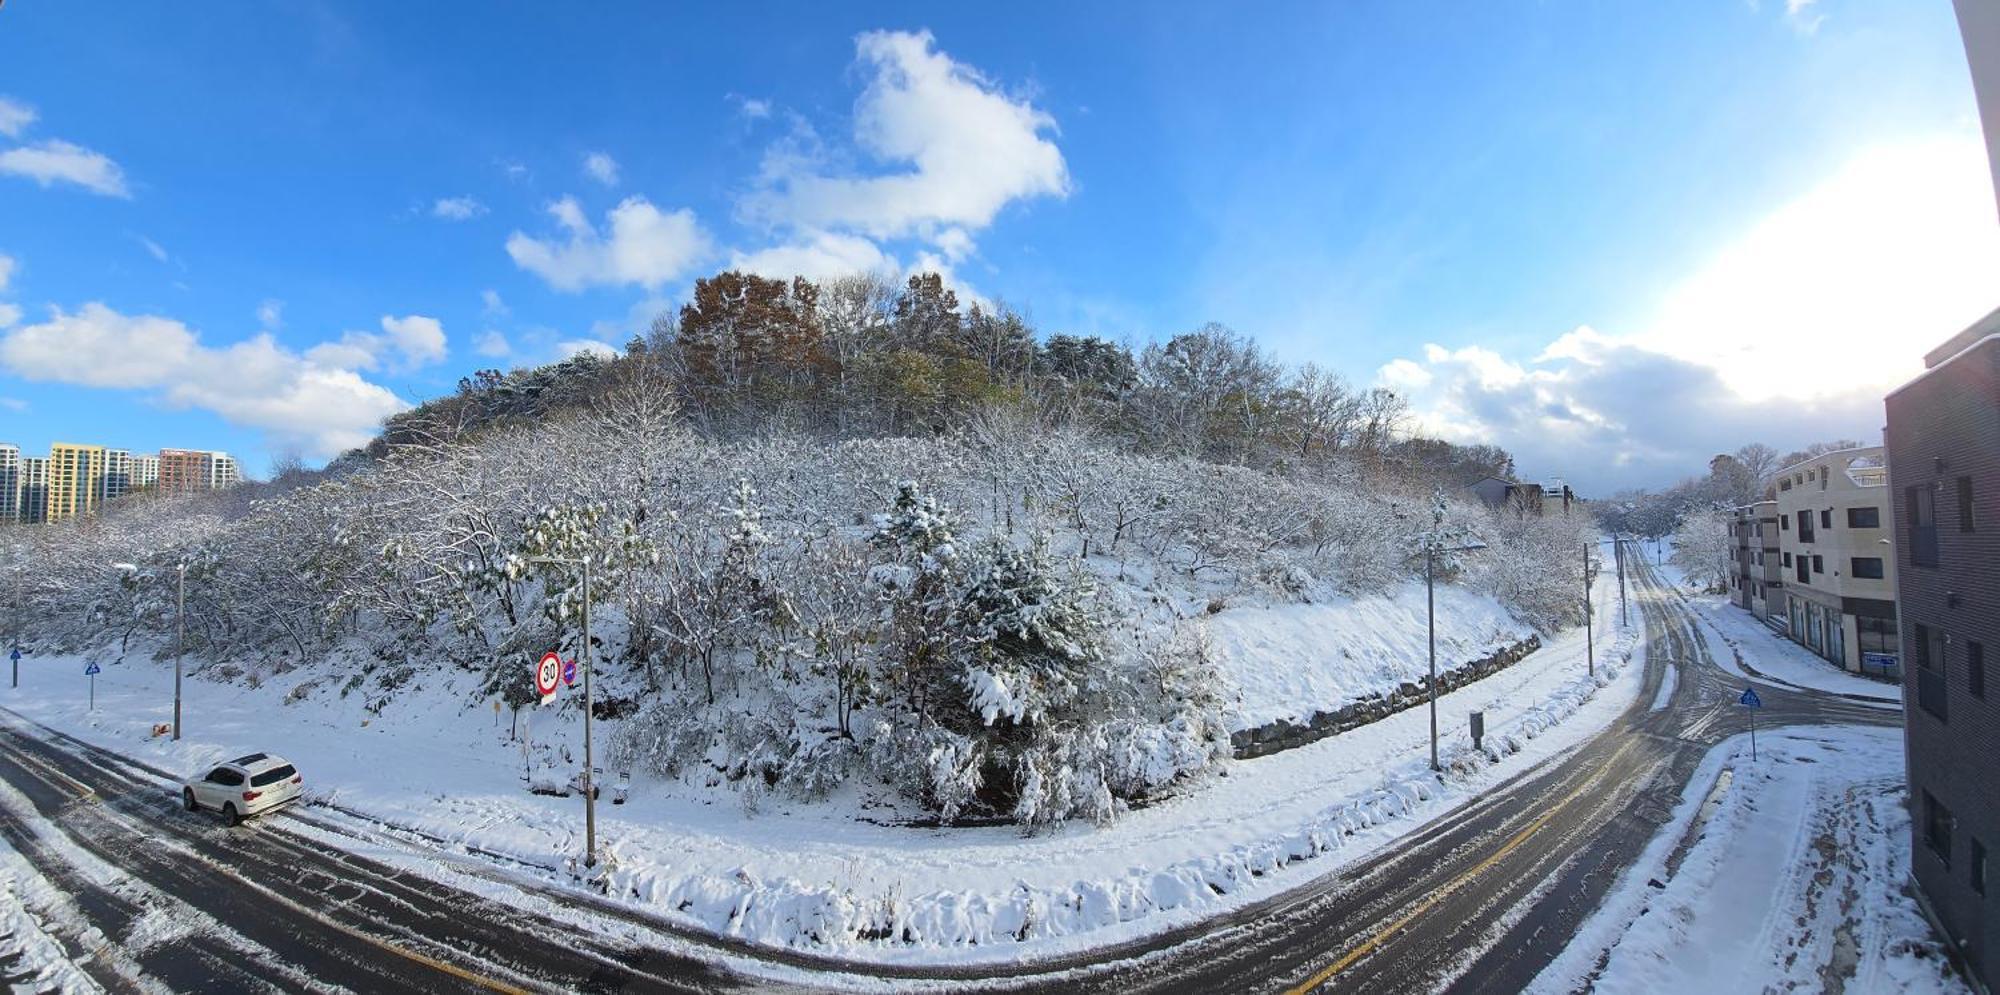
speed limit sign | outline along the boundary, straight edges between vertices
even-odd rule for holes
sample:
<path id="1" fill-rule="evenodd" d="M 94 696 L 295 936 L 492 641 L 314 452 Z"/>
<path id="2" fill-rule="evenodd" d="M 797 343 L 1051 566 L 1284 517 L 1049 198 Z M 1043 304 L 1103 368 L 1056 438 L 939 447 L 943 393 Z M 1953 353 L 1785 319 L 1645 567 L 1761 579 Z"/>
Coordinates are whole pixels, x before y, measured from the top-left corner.
<path id="1" fill-rule="evenodd" d="M 558 688 L 562 667 L 561 657 L 555 652 L 549 651 L 541 657 L 535 668 L 535 687 L 543 705 L 552 701 Z"/>

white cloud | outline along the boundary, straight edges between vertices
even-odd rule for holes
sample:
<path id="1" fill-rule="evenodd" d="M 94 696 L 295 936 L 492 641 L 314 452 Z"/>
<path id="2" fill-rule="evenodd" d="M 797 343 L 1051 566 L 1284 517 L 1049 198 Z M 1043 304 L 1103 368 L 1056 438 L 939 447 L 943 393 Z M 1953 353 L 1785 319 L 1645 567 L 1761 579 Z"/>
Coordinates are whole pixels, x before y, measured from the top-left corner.
<path id="1" fill-rule="evenodd" d="M 1565 475 L 1594 488 L 1665 483 L 1701 469 L 1710 455 L 1759 440 L 1785 450 L 1826 437 L 1872 438 L 1881 426 L 1883 395 L 1921 370 L 1921 354 L 2000 304 L 2000 232 L 1991 223 L 1993 197 L 1979 142 L 1953 139 L 1871 150 L 1750 226 L 1666 292 L 1651 319 L 1630 334 L 1611 334 L 1584 325 L 1559 336 L 1524 363 L 1480 347 L 1426 346 L 1422 359 L 1396 359 L 1377 372 L 1380 383 L 1407 393 L 1422 424 L 1437 435 L 1507 446 L 1527 472 Z"/>
<path id="2" fill-rule="evenodd" d="M 101 388 L 153 390 L 170 407 L 207 409 L 232 422 L 265 430 L 278 443 L 297 445 L 319 456 L 330 456 L 367 442 L 382 419 L 407 407 L 392 391 L 363 379 L 356 372 L 288 351 L 266 333 L 219 349 L 202 344 L 195 332 L 177 320 L 151 315 L 127 316 L 94 301 L 73 314 L 52 308 L 50 320 L 0 334 L 0 365 L 26 379 Z"/>
<path id="3" fill-rule="evenodd" d="M 170 261 L 170 255 L 161 245 L 146 236 L 134 234 L 134 237 L 149 254 L 158 261 L 164 263 Z"/>
<path id="4" fill-rule="evenodd" d="M 1007 95 L 977 70 L 934 50 L 930 33 L 870 32 L 856 38 L 857 59 L 873 76 L 854 106 L 854 142 L 879 161 L 909 168 L 880 175 L 847 175 L 823 171 L 817 153 L 800 151 L 798 140 L 775 148 L 766 157 L 762 187 L 743 201 L 741 211 L 751 220 L 809 231 L 846 230 L 879 239 L 916 236 L 928 240 L 956 259 L 971 251 L 971 233 L 984 229 L 1010 201 L 1041 196 L 1066 196 L 1070 188 L 1066 163 L 1052 138 L 1054 119 L 1025 100 Z"/>
<path id="5" fill-rule="evenodd" d="M 802 275 L 815 281 L 861 273 L 896 273 L 901 267 L 873 241 L 859 236 L 821 231 L 803 232 L 791 242 L 749 253 L 737 252 L 732 255 L 731 268 L 780 280 Z"/>
<path id="6" fill-rule="evenodd" d="M 769 100 L 744 97 L 731 97 L 737 105 L 738 113 L 747 120 L 760 120 L 767 119 L 772 115 L 773 107 Z"/>
<path id="7" fill-rule="evenodd" d="M 468 220 L 486 214 L 489 208 L 475 198 L 468 195 L 438 199 L 434 202 L 431 213 L 437 218 L 454 221 Z"/>
<path id="8" fill-rule="evenodd" d="M 125 198 L 130 196 L 118 164 L 102 154 L 59 139 L 49 139 L 36 144 L 15 147 L 0 152 L 0 172 L 31 178 L 45 188 L 59 182 L 71 183 L 103 195 Z"/>
<path id="9" fill-rule="evenodd" d="M 498 292 L 490 288 L 482 290 L 481 294 L 482 306 L 482 313 L 489 316 L 504 316 L 509 313 L 509 309 Z"/>
<path id="10" fill-rule="evenodd" d="M 256 316 L 260 326 L 266 330 L 277 330 L 283 326 L 283 319 L 282 314 L 284 301 L 276 299 L 266 299 L 261 302 L 256 311 Z"/>
<path id="11" fill-rule="evenodd" d="M 496 330 L 488 329 L 483 331 L 475 338 L 474 349 L 478 355 L 495 358 L 509 356 L 512 352 L 512 346 L 504 334 Z"/>
<path id="12" fill-rule="evenodd" d="M 347 331 L 339 340 L 317 344 L 306 352 L 307 358 L 323 366 L 354 370 L 374 370 L 388 365 L 387 360 L 400 360 L 399 368 L 412 369 L 443 360 L 447 354 L 446 338 L 440 322 L 434 318 L 418 315 L 399 317 L 385 315 L 380 320 L 381 333 Z"/>
<path id="13" fill-rule="evenodd" d="M 17 137 L 38 118 L 37 113 L 30 105 L 9 97 L 0 96 L 0 135 L 12 138 Z"/>
<path id="14" fill-rule="evenodd" d="M 573 292 L 594 285 L 638 285 L 652 290 L 683 275 L 710 252 L 710 239 L 689 209 L 662 212 L 641 196 L 628 197 L 608 213 L 608 239 L 594 229 L 573 197 L 564 197 L 547 208 L 567 234 L 567 242 L 537 239 L 515 230 L 506 241 L 506 250 L 518 266 L 540 276 L 554 288 Z"/>
<path id="15" fill-rule="evenodd" d="M 10 397 L 0 397 L 0 407 L 15 412 L 25 412 L 29 407 L 29 403 L 22 399 Z"/>
<path id="16" fill-rule="evenodd" d="M 22 313 L 18 306 L 0 302 L 0 329 L 11 327 L 19 321 Z"/>
<path id="17" fill-rule="evenodd" d="M 576 339 L 557 342 L 555 348 L 559 359 L 566 359 L 581 354 L 593 354 L 605 358 L 615 358 L 621 354 L 619 349 L 607 343 L 592 339 Z"/>
<path id="18" fill-rule="evenodd" d="M 391 342 L 407 361 L 413 365 L 423 365 L 441 361 L 447 356 L 447 340 L 440 321 L 432 317 L 413 315 L 398 317 L 384 315 L 381 319 L 381 326 Z"/>
<path id="19" fill-rule="evenodd" d="M 1802 34 L 1814 34 L 1826 16 L 1813 10 L 1817 0 L 1785 0 L 1785 14 L 1789 23 Z"/>
<path id="20" fill-rule="evenodd" d="M 615 186 L 619 183 L 620 168 L 615 159 L 606 152 L 594 151 L 585 155 L 583 163 L 583 172 L 591 179 L 606 186 Z"/>
<path id="21" fill-rule="evenodd" d="M 6 290 L 17 262 L 13 257 L 0 252 L 0 291 Z"/>

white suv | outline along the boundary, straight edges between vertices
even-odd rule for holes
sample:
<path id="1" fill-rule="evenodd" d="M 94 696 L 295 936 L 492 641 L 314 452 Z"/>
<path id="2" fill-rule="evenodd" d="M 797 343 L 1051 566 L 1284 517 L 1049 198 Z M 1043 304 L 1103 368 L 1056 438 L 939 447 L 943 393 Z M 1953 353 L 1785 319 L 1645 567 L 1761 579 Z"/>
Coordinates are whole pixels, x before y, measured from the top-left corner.
<path id="1" fill-rule="evenodd" d="M 296 800 L 302 792 L 302 777 L 294 766 L 280 757 L 264 753 L 254 753 L 213 767 L 199 777 L 184 783 L 182 797 L 184 807 L 191 812 L 206 808 L 220 810 L 230 826 L 236 825 L 245 818 L 263 813 Z"/>

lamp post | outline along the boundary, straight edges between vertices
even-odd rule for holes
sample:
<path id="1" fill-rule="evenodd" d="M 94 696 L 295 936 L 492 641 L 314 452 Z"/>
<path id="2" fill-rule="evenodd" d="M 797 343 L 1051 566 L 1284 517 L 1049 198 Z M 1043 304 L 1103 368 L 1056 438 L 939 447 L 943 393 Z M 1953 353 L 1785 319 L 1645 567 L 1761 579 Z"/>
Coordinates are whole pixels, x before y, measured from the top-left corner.
<path id="1" fill-rule="evenodd" d="M 595 799 L 594 776 L 594 761 L 592 745 L 592 710 L 590 606 L 590 558 L 532 557 L 528 561 L 534 563 L 580 566 L 582 575 L 582 646 L 580 667 L 584 690 L 584 761 L 583 790 L 586 806 L 586 846 L 585 867 L 594 867 L 596 863 L 594 805 Z"/>
<path id="2" fill-rule="evenodd" d="M 1583 605 L 1586 624 L 1587 662 L 1588 674 L 1594 678 L 1594 633 L 1593 626 L 1594 606 L 1591 598 L 1592 568 L 1591 556 L 1593 544 L 1585 543 L 1583 547 Z"/>
<path id="3" fill-rule="evenodd" d="M 1428 657 L 1429 661 L 1428 700 L 1429 712 L 1431 768 L 1435 771 L 1441 770 L 1438 755 L 1437 677 L 1435 633 L 1434 584 L 1434 565 L 1437 554 L 1474 551 L 1487 548 L 1486 544 L 1477 542 L 1447 547 L 1428 541 L 1424 551 L 1426 568 Z"/>
<path id="4" fill-rule="evenodd" d="M 176 608 L 177 636 L 176 641 L 173 722 L 172 740 L 179 741 L 182 736 L 182 703 L 183 661 L 185 634 L 185 578 L 187 570 L 186 559 L 176 562 L 177 593 Z"/>

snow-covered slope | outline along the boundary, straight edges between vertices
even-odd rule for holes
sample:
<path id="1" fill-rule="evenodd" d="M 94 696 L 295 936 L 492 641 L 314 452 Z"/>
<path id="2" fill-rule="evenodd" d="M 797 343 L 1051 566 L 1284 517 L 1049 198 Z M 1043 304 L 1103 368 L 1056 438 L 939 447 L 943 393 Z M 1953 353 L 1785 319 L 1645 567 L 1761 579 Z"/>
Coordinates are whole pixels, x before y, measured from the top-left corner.
<path id="1" fill-rule="evenodd" d="M 1253 605 L 1228 609 L 1207 619 L 1207 633 L 1221 671 L 1241 694 L 1231 727 L 1241 730 L 1281 719 L 1297 721 L 1375 693 L 1385 693 L 1428 672 L 1425 587 L 1419 580 L 1402 583 L 1383 595 L 1339 598 L 1323 603 Z M 1524 638 L 1533 630 L 1510 615 L 1494 598 L 1453 585 L 1437 585 L 1437 662 L 1441 672 Z"/>
<path id="2" fill-rule="evenodd" d="M 1521 664 L 1439 699 L 1446 776 L 1428 771 L 1428 717 L 1419 709 L 1285 753 L 1250 761 L 1229 761 L 1186 791 L 1100 827 L 1078 823 L 1028 836 L 1011 827 L 936 829 L 875 821 L 898 811 L 881 795 L 851 790 L 819 803 L 748 793 L 712 774 L 673 781 L 637 780 L 629 804 L 598 808 L 608 893 L 723 934 L 877 960 L 1002 960 L 1093 945 L 1186 923 L 1338 869 L 1463 803 L 1485 787 L 1589 738 L 1629 705 L 1640 683 L 1635 632 L 1599 632 L 1599 680 L 1584 676 L 1582 632 L 1563 633 Z M 508 739 L 509 715 L 465 702 L 470 676 L 412 682 L 377 712 L 328 684 L 298 694 L 326 676 L 306 668 L 250 686 L 198 678 L 187 684 L 187 738 L 178 745 L 149 733 L 171 714 L 171 668 L 134 656 L 106 662 L 90 713 L 81 658 L 30 660 L 20 690 L 0 692 L 7 707 L 80 736 L 180 771 L 251 749 L 276 749 L 301 766 L 316 804 L 281 818 L 314 821 L 376 821 L 567 881 L 582 847 L 581 800 L 530 794 L 523 749 Z M 532 739 L 580 763 L 581 731 L 574 712 L 559 705 L 530 715 Z M 1490 757 L 1473 752 L 1465 732 L 1467 712 L 1486 711 Z M 1600 618 L 1615 598 L 1615 585 L 1599 580 Z M 1365 626 L 1328 623 L 1331 631 L 1365 632 Z"/>

